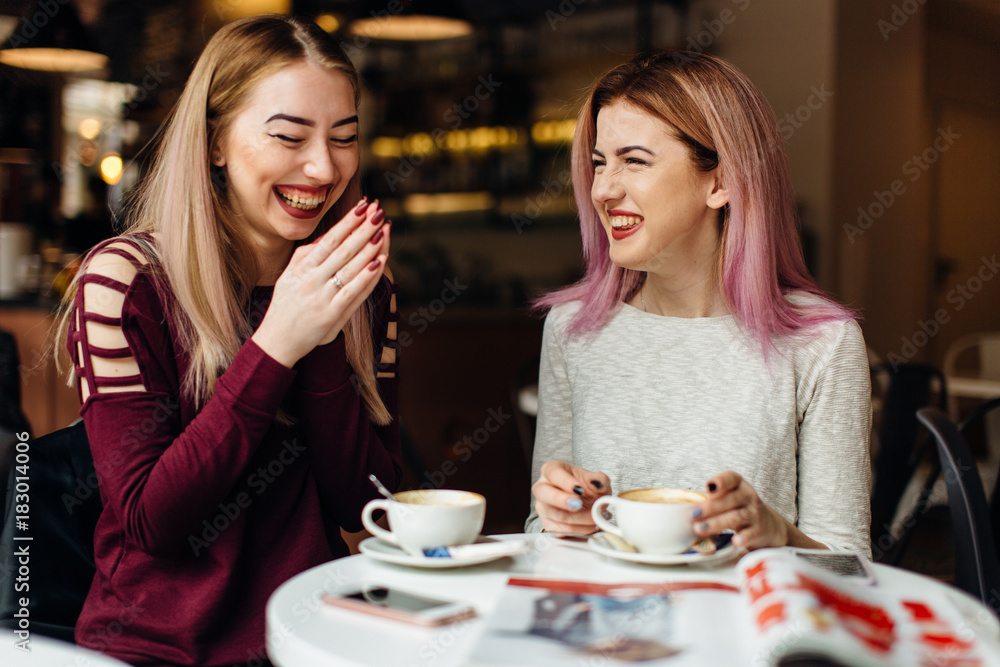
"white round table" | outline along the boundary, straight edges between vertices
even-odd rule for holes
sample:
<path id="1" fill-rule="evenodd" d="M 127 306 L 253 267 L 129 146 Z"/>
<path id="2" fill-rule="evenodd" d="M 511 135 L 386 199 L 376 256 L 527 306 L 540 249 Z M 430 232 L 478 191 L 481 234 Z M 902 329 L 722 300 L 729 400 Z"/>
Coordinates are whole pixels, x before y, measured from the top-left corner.
<path id="1" fill-rule="evenodd" d="M 475 566 L 447 569 L 420 569 L 379 562 L 364 555 L 351 556 L 313 568 L 289 580 L 275 591 L 267 606 L 267 648 L 270 659 L 278 667 L 416 667 L 457 667 L 466 663 L 510 576 L 584 580 L 607 583 L 707 581 L 738 585 L 734 560 L 700 566 L 659 567 L 619 561 L 591 551 L 581 542 L 568 542 L 544 535 L 504 535 L 499 539 L 531 539 L 532 547 L 521 555 Z M 388 585 L 438 598 L 469 601 L 476 606 L 477 618 L 435 628 L 426 628 L 332 607 L 320 601 L 322 594 L 364 584 Z M 874 565 L 879 587 L 911 592 L 915 586 L 935 586 L 947 590 L 977 634 L 1000 644 L 1000 625 L 995 616 L 971 597 L 939 582 L 908 571 L 878 564 Z"/>

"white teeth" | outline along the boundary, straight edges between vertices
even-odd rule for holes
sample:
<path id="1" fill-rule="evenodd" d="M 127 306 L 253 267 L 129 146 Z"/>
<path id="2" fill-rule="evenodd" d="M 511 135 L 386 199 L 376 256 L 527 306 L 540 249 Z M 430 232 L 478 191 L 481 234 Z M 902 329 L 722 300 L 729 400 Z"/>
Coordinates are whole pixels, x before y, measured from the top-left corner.
<path id="1" fill-rule="evenodd" d="M 643 220 L 643 218 L 639 216 L 613 216 L 609 219 L 614 228 L 625 228 L 633 226 L 637 224 Z"/>
<path id="2" fill-rule="evenodd" d="M 295 208 L 302 210 L 310 210 L 315 208 L 326 201 L 326 195 L 324 194 L 318 197 L 301 197 L 297 194 L 288 194 L 278 190 L 278 193 L 284 201 Z"/>

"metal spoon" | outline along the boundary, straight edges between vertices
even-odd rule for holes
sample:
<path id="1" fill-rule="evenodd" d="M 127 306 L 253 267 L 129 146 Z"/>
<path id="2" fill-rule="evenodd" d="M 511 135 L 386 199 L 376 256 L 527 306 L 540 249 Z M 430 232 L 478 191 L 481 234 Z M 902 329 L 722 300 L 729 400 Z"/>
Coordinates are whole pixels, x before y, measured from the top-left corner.
<path id="1" fill-rule="evenodd" d="M 380 481 L 375 474 L 370 474 L 368 478 L 380 493 L 389 500 L 393 502 L 398 502 L 394 497 L 394 496 Z"/>

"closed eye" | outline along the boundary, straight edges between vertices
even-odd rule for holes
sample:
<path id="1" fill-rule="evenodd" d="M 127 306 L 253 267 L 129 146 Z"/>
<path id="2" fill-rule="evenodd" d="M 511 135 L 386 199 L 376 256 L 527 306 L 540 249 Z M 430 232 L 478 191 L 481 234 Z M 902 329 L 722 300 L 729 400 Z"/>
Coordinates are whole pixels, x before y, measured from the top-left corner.
<path id="1" fill-rule="evenodd" d="M 331 141 L 343 145 L 349 145 L 357 141 L 359 135 L 355 134 L 351 136 L 346 138 L 331 138 Z"/>
<path id="2" fill-rule="evenodd" d="M 606 164 L 606 163 L 603 159 L 593 158 L 592 159 L 592 164 L 595 169 L 599 167 L 607 165 Z"/>
<path id="3" fill-rule="evenodd" d="M 295 144 L 302 142 L 302 139 L 290 137 L 285 135 L 277 134 L 272 134 L 268 136 L 270 136 L 279 139 L 279 140 Z"/>
<path id="4" fill-rule="evenodd" d="M 639 158 L 635 157 L 625 157 L 624 162 L 628 164 L 647 165 L 648 162 Z"/>

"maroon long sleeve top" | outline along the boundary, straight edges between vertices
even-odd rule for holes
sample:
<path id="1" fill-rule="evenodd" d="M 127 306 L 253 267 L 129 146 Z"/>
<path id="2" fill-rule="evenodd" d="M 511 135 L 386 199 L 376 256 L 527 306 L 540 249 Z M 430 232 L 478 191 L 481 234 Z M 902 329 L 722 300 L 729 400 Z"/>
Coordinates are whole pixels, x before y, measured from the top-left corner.
<path id="1" fill-rule="evenodd" d="M 394 489 L 401 476 L 395 364 L 391 376 L 378 379 L 379 391 L 394 420 L 383 428 L 371 422 L 346 357 L 344 336 L 314 350 L 289 370 L 248 339 L 215 385 L 214 395 L 199 409 L 181 390 L 189 358 L 178 337 L 175 304 L 162 282 L 141 269 L 126 283 L 87 271 L 78 292 L 68 344 L 81 382 L 90 389 L 81 410 L 95 461 L 103 507 L 95 535 L 96 576 L 76 627 L 76 642 L 136 665 L 230 665 L 265 658 L 264 606 L 269 596 L 283 581 L 313 566 L 349 554 L 338 530 L 359 531 L 361 507 L 376 495 L 366 477 L 373 472 Z M 374 350 L 381 351 L 390 318 L 391 283 L 383 278 L 372 297 Z M 124 378 L 102 377 L 93 371 L 92 357 L 110 359 L 135 358 L 140 374 Z M 120 328 L 128 348 L 107 349 L 88 344 L 89 323 Z M 103 289 L 123 295 L 120 319 L 90 307 Z M 252 324 L 260 323 L 274 288 L 255 288 L 248 311 Z M 279 406 L 294 417 L 294 426 L 274 420 Z M 121 242 L 102 251 L 131 258 Z"/>

